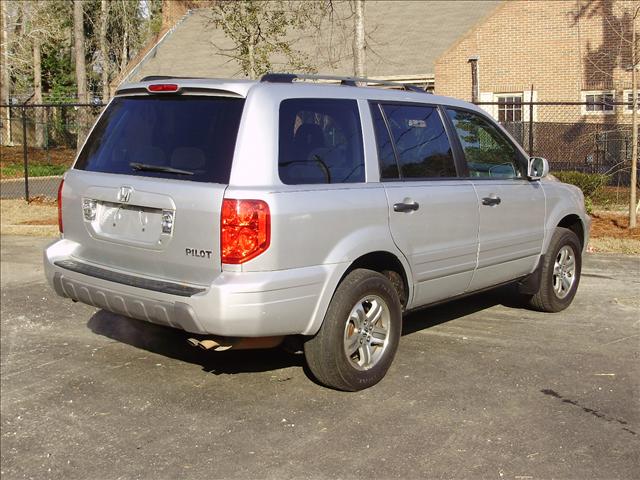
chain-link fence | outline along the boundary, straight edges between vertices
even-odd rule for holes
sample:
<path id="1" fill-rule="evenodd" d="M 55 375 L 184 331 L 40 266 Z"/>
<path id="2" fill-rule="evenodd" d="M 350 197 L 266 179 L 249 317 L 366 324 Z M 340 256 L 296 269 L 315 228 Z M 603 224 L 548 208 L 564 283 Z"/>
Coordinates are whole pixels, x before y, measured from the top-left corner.
<path id="1" fill-rule="evenodd" d="M 0 194 L 2 198 L 24 198 L 28 201 L 38 198 L 55 199 L 62 174 L 69 168 L 75 158 L 78 135 L 86 135 L 103 107 L 103 104 L 71 104 L 49 103 L 51 104 L 0 105 L 0 178 Z"/>
<path id="2" fill-rule="evenodd" d="M 541 156 L 547 158 L 550 164 L 551 171 L 579 171 L 585 173 L 604 173 L 610 176 L 610 185 L 625 186 L 630 185 L 632 145 L 632 106 L 626 103 L 536 102 L 519 102 L 511 96 L 510 101 L 482 102 L 477 104 L 500 122 L 531 156 Z"/>
<path id="3" fill-rule="evenodd" d="M 494 102 L 477 104 L 500 122 L 531 156 L 543 156 L 549 160 L 552 171 L 573 170 L 589 173 L 608 173 L 612 185 L 628 186 L 630 181 L 631 149 L 631 105 L 620 103 L 539 102 L 521 102 L 516 96 Z M 61 175 L 70 167 L 76 154 L 77 136 L 86 134 L 102 109 L 102 104 L 52 104 L 37 105 L 0 105 L 1 154 L 0 159 L 1 178 L 0 193 L 3 198 L 24 198 L 28 200 L 39 197 L 55 199 Z"/>

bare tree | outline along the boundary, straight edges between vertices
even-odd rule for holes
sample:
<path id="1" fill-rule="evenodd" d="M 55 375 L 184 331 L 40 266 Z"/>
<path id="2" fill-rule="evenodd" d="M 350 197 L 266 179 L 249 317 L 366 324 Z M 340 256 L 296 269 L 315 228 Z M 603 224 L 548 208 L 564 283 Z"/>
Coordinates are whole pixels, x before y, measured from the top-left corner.
<path id="1" fill-rule="evenodd" d="M 109 8 L 109 4 L 107 0 L 101 0 L 100 31 L 99 45 L 102 64 L 101 78 L 102 88 L 102 102 L 105 103 L 109 100 L 109 74 L 110 68 L 109 55 L 107 39 L 107 32 Z"/>
<path id="2" fill-rule="evenodd" d="M 365 30 L 364 7 L 364 0 L 354 0 L 354 8 L 355 12 L 354 19 L 354 32 L 353 49 L 354 73 L 356 77 L 362 77 L 366 76 L 366 53 Z"/>
<path id="3" fill-rule="evenodd" d="M 636 23 L 640 10 L 640 5 L 636 9 L 632 18 L 632 33 L 631 52 L 632 62 L 631 66 L 632 72 L 632 147 L 631 170 L 630 195 L 629 212 L 629 228 L 635 228 L 637 224 L 636 217 L 638 208 L 636 204 L 637 197 L 636 193 L 637 179 L 638 145 L 638 93 L 637 82 L 638 56 L 636 40 Z"/>
<path id="4" fill-rule="evenodd" d="M 81 0 L 75 0 L 73 7 L 73 20 L 74 28 L 75 64 L 77 87 L 77 98 L 80 103 L 88 103 L 87 92 L 87 77 L 85 59 L 84 11 L 84 2 Z M 84 142 L 87 119 L 84 108 L 79 108 L 77 112 L 77 147 L 80 148 Z"/>
<path id="5" fill-rule="evenodd" d="M 34 93 L 32 99 L 34 104 L 42 104 L 43 99 L 42 84 L 41 39 L 37 37 L 33 39 L 33 71 Z M 44 112 L 42 108 L 35 107 L 35 146 L 39 148 L 43 148 L 45 144 L 45 134 L 44 136 L 45 123 Z"/>
<path id="6" fill-rule="evenodd" d="M 10 104 L 10 87 L 11 81 L 9 57 L 9 20 L 6 1 L 0 2 L 1 7 L 2 33 L 2 77 L 0 83 L 0 103 Z M 10 108 L 4 108 L 2 112 L 2 145 L 10 145 L 11 139 Z"/>
<path id="7" fill-rule="evenodd" d="M 220 0 L 215 2 L 211 8 L 211 20 L 213 25 L 221 29 L 233 45 L 227 49 L 214 45 L 219 54 L 238 62 L 243 73 L 253 79 L 272 70 L 272 60 L 274 56 L 284 57 L 291 68 L 304 71 L 313 71 L 309 58 L 303 53 L 292 47 L 295 42 L 289 35 L 296 30 L 301 31 L 316 24 L 329 5 L 329 1 L 315 0 L 299 1 L 285 0 L 259 1 L 241 0 Z"/>

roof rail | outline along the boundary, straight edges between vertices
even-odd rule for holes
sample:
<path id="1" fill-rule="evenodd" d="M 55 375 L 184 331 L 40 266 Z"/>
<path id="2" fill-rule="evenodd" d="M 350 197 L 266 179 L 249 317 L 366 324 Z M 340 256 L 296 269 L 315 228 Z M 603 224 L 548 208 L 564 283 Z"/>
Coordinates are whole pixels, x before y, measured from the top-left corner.
<path id="1" fill-rule="evenodd" d="M 339 81 L 341 85 L 350 86 L 369 86 L 370 83 L 373 86 L 382 85 L 386 86 L 399 87 L 405 90 L 410 91 L 424 93 L 430 93 L 417 86 L 403 83 L 383 80 L 379 80 L 361 77 L 338 76 L 330 75 L 302 74 L 276 73 L 268 73 L 261 77 L 260 82 L 275 83 L 293 83 L 294 80 L 324 80 Z"/>

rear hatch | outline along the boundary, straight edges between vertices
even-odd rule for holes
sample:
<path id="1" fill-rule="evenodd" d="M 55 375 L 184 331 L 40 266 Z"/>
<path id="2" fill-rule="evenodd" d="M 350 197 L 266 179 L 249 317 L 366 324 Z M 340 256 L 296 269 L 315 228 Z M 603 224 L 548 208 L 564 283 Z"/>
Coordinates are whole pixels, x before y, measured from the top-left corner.
<path id="1" fill-rule="evenodd" d="M 220 96 L 219 90 L 216 95 L 172 94 L 144 95 L 116 97 L 107 108 L 90 135 L 74 167 L 65 178 L 62 203 L 65 238 L 79 243 L 74 255 L 75 259 L 114 270 L 174 281 L 201 285 L 210 283 L 221 271 L 219 239 L 220 215 L 224 193 L 229 180 L 237 133 L 245 99 L 236 96 Z"/>

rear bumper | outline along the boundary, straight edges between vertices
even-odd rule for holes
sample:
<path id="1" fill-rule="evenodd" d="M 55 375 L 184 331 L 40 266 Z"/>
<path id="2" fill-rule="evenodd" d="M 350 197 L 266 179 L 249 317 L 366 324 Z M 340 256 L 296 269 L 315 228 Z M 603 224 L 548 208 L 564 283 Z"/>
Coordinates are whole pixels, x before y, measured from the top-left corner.
<path id="1" fill-rule="evenodd" d="M 125 316 L 182 329 L 189 332 L 224 336 L 251 337 L 297 334 L 314 334 L 310 329 L 318 315 L 323 315 L 334 287 L 346 265 L 333 264 L 270 272 L 222 272 L 211 285 L 183 285 L 186 292 L 197 292 L 189 296 L 175 289 L 176 284 L 160 280 L 141 277 L 88 264 L 72 257 L 77 243 L 64 239 L 51 244 L 44 252 L 44 264 L 47 280 L 57 294 Z M 167 284 L 171 287 L 166 291 L 155 287 Z"/>

